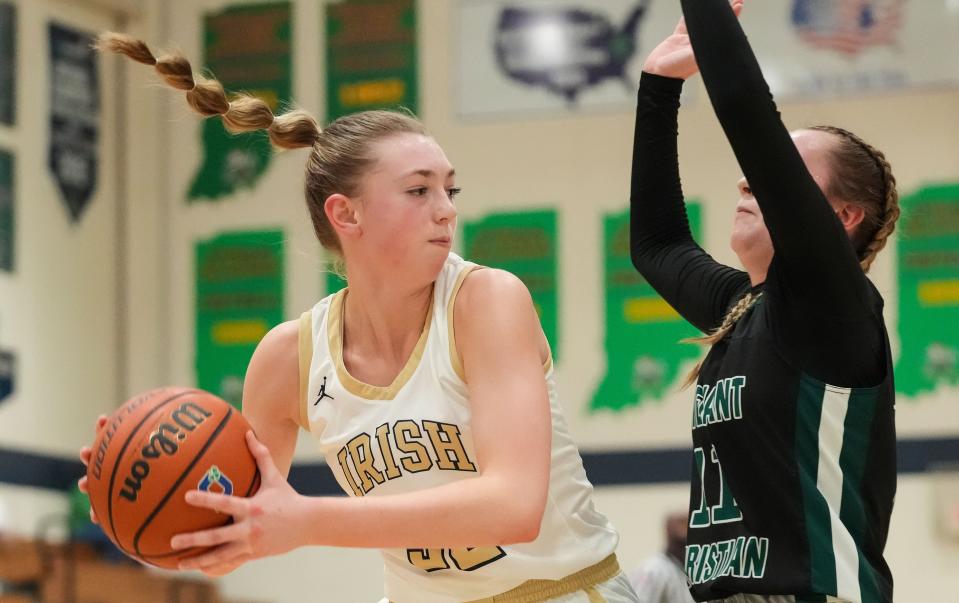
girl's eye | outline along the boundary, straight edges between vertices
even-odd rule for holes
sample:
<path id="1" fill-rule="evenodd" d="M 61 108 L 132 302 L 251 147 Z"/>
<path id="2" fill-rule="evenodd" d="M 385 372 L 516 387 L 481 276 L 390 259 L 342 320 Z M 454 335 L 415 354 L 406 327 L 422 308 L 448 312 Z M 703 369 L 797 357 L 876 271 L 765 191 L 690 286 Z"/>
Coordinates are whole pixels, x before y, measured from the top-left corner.
<path id="1" fill-rule="evenodd" d="M 427 192 L 428 189 L 425 187 L 419 187 L 409 190 L 408 192 L 413 195 L 418 196 L 425 196 Z"/>
<path id="2" fill-rule="evenodd" d="M 448 189 L 447 190 L 448 195 L 451 200 L 453 199 L 460 194 L 462 189 L 459 187 L 452 187 Z"/>

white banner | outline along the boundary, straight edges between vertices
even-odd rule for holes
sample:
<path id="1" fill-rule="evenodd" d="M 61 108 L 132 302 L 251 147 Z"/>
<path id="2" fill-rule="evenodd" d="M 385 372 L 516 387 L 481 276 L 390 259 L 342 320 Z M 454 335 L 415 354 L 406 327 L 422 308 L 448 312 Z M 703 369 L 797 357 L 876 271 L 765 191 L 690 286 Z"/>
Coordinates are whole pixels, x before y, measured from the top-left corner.
<path id="1" fill-rule="evenodd" d="M 765 0 L 747 2 L 742 18 L 744 28 L 757 55 L 776 98 L 830 96 L 865 93 L 910 87 L 954 87 L 959 85 L 959 0 Z"/>
<path id="2" fill-rule="evenodd" d="M 458 115 L 465 117 L 512 113 L 573 113 L 600 108 L 630 111 L 634 105 L 635 90 L 646 54 L 674 29 L 681 12 L 678 0 L 456 0 L 453 18 L 459 57 L 454 63 L 452 78 Z M 776 98 L 823 97 L 905 88 L 959 86 L 959 0 L 755 0 L 747 3 L 741 20 Z"/>
<path id="3" fill-rule="evenodd" d="M 675 27 L 680 11 L 679 4 L 647 0 L 457 0 L 453 18 L 459 47 L 452 77 L 459 116 L 477 116 L 502 113 L 549 112 L 572 112 L 601 107 L 629 110 L 635 105 L 635 93 L 645 54 Z"/>

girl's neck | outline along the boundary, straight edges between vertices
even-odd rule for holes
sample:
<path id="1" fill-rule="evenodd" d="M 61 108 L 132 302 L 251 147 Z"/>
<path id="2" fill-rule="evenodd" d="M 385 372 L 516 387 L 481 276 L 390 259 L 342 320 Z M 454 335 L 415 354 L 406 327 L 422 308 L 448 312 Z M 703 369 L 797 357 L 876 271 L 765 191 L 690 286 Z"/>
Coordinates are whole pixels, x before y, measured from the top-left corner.
<path id="1" fill-rule="evenodd" d="M 374 355 L 384 359 L 405 362 L 420 336 L 432 301 L 433 284 L 412 288 L 408 285 L 386 282 L 365 282 L 361 279 L 351 279 L 344 301 L 343 319 L 344 323 L 344 351 L 348 347 L 363 356 Z"/>

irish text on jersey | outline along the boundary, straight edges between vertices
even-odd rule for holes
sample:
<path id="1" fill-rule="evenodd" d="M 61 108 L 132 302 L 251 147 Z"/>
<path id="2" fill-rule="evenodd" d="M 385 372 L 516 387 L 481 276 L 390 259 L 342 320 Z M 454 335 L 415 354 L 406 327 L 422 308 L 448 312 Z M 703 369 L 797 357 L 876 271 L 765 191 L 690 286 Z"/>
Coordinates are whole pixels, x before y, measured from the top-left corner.
<path id="1" fill-rule="evenodd" d="M 417 473 L 430 470 L 435 466 L 440 470 L 476 472 L 476 464 L 469 458 L 458 425 L 428 420 L 417 421 L 406 419 L 380 425 L 373 434 L 361 433 L 349 440 L 337 453 L 337 460 L 355 496 L 363 496 L 385 481 L 398 478 L 407 473 Z"/>

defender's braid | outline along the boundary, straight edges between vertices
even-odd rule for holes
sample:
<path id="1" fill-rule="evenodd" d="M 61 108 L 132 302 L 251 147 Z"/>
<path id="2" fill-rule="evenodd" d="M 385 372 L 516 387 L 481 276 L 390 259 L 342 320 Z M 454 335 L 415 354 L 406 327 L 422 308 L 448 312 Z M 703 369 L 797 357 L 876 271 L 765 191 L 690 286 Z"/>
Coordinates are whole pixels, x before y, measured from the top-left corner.
<path id="1" fill-rule="evenodd" d="M 862 140 L 858 140 L 875 160 L 878 166 L 883 179 L 885 196 L 884 203 L 884 212 L 881 224 L 866 248 L 866 252 L 861 264 L 864 271 L 868 271 L 879 252 L 884 248 L 890 236 L 894 231 L 901 212 L 896 180 L 892 172 L 891 166 L 883 153 Z"/>
<path id="2" fill-rule="evenodd" d="M 874 147 L 852 132 L 836 126 L 814 126 L 812 129 L 829 133 L 846 140 L 858 146 L 874 161 L 882 182 L 883 203 L 878 228 L 863 251 L 863 256 L 859 263 L 866 273 L 879 253 L 886 245 L 889 237 L 893 232 L 901 212 L 897 187 L 897 183 L 890 164 L 882 151 Z"/>
<path id="3" fill-rule="evenodd" d="M 710 334 L 700 337 L 684 339 L 682 343 L 696 343 L 710 346 L 722 340 L 731 330 L 738 321 L 762 296 L 762 292 L 755 294 L 750 292 L 744 296 L 729 310 L 720 326 Z M 696 382 L 705 359 L 703 357 L 687 375 L 683 385 L 683 389 Z"/>
<path id="4" fill-rule="evenodd" d="M 155 57 L 146 44 L 140 40 L 127 35 L 113 32 L 104 32 L 99 36 L 95 46 L 101 52 L 105 50 L 121 54 L 141 63 L 154 66 L 169 86 L 186 91 L 187 101 L 194 110 L 206 117 L 220 115 L 225 127 L 232 133 L 246 132 L 265 129 L 272 143 L 281 148 L 292 148 L 311 147 L 319 140 L 320 130 L 315 119 L 305 111 L 295 110 L 275 117 L 266 102 L 247 94 L 236 94 L 232 101 L 228 99 L 222 84 L 215 79 L 194 75 L 189 60 L 178 54 L 171 54 Z"/>

